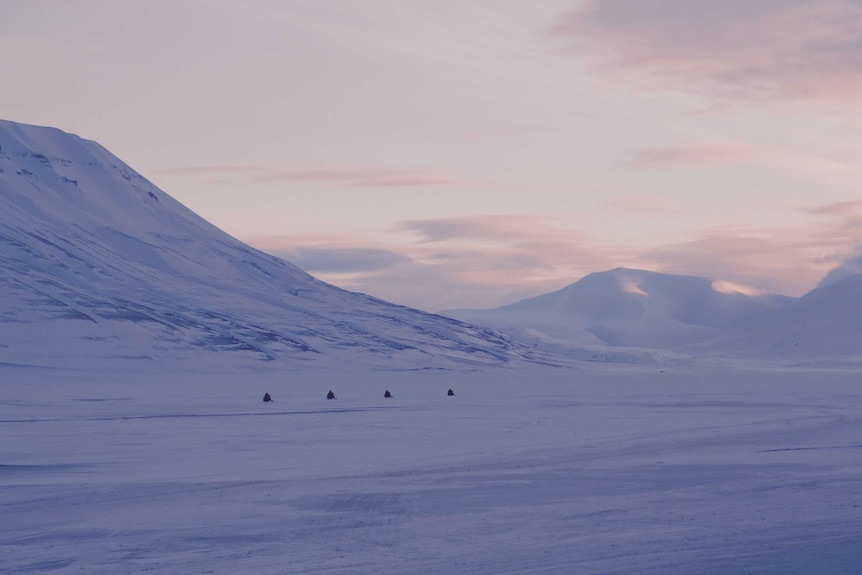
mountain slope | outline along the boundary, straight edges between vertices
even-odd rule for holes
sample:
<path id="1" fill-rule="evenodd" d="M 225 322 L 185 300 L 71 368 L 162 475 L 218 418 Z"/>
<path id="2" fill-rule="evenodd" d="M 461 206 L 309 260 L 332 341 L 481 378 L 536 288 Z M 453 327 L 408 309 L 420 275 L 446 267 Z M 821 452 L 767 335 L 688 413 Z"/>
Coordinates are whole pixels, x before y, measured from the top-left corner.
<path id="1" fill-rule="evenodd" d="M 249 247 L 216 228 L 168 196 L 98 144 L 54 129 L 0 121 L 0 285 L 4 291 L 0 307 L 0 363 L 68 366 L 105 359 L 177 360 L 191 363 L 246 360 L 343 361 L 407 368 L 504 363 L 530 358 L 530 352 L 495 332 L 339 289 L 314 278 L 289 263 Z"/>
<path id="2" fill-rule="evenodd" d="M 557 291 L 491 310 L 453 310 L 442 313 L 462 320 L 490 326 L 520 337 L 556 347 L 599 346 L 644 348 L 680 351 L 692 343 L 706 341 L 738 326 L 748 323 L 767 311 L 782 308 L 793 300 L 747 286 L 699 278 L 620 268 L 605 272 L 590 274 L 577 282 Z"/>
<path id="3" fill-rule="evenodd" d="M 847 363 L 856 364 L 862 362 L 862 274 L 846 276 L 833 282 L 826 282 L 786 307 L 763 314 L 753 321 L 734 330 L 726 337 L 708 344 L 703 348 L 715 355 L 731 355 L 781 361 L 785 363 L 836 365 Z"/>

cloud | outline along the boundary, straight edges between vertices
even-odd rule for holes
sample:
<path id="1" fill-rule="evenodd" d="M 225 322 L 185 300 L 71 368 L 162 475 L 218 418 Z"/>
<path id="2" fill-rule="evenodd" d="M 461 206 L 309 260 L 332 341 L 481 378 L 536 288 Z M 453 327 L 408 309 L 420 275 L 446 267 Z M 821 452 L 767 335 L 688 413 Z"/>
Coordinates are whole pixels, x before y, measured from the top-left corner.
<path id="1" fill-rule="evenodd" d="M 253 181 L 262 182 L 329 182 L 348 187 L 409 187 L 442 186 L 460 183 L 464 180 L 440 171 L 417 169 L 301 169 L 276 171 L 255 177 Z"/>
<path id="2" fill-rule="evenodd" d="M 862 263 L 859 246 L 862 239 L 862 201 L 846 201 L 809 208 L 801 211 L 813 219 L 802 225 L 754 229 L 721 228 L 707 231 L 693 240 L 668 245 L 641 253 L 640 260 L 645 267 L 667 272 L 700 275 L 716 279 L 735 280 L 791 295 L 802 295 L 820 282 L 830 282 L 855 272 Z"/>
<path id="3" fill-rule="evenodd" d="M 813 284 L 828 269 L 829 264 L 817 261 L 818 247 L 804 242 L 787 241 L 774 235 L 758 236 L 753 233 L 722 231 L 717 230 L 694 240 L 668 245 L 642 253 L 640 258 L 645 268 L 663 272 L 702 276 L 708 278 L 735 281 L 790 295 L 799 295 L 810 289 Z"/>
<path id="4" fill-rule="evenodd" d="M 858 224 L 861 217 L 862 219 L 862 200 L 854 200 L 850 201 L 837 202 L 811 208 L 807 211 L 812 214 L 817 215 L 833 217 L 838 217 L 844 220 L 845 224 Z"/>
<path id="5" fill-rule="evenodd" d="M 632 157 L 628 163 L 630 167 L 645 168 L 663 168 L 696 167 L 725 164 L 745 157 L 745 150 L 740 146 L 697 144 L 689 145 L 661 146 L 642 148 L 635 150 Z"/>
<path id="6" fill-rule="evenodd" d="M 223 165 L 221 166 L 196 166 L 174 167 L 163 168 L 154 170 L 150 173 L 158 175 L 188 177 L 207 176 L 213 176 L 252 172 L 257 172 L 263 170 L 262 166 L 238 165 Z"/>
<path id="7" fill-rule="evenodd" d="M 626 197 L 617 198 L 606 202 L 605 205 L 616 211 L 639 214 L 652 213 L 650 214 L 672 213 L 677 211 L 676 207 L 665 199 L 653 196 L 624 196 Z"/>
<path id="8" fill-rule="evenodd" d="M 636 148 L 623 163 L 625 168 L 641 170 L 669 170 L 718 168 L 727 166 L 740 167 L 753 167 L 796 182 L 804 180 L 819 186 L 829 186 L 833 188 L 849 188 L 862 178 L 862 168 L 855 159 L 857 151 L 852 149 L 836 151 L 828 146 L 817 146 L 803 150 L 789 146 L 769 144 L 758 144 L 726 139 L 719 139 L 712 142 L 695 141 L 670 145 Z"/>
<path id="9" fill-rule="evenodd" d="M 752 228 L 726 227 L 707 230 L 688 240 L 659 246 L 633 245 L 608 246 L 596 244 L 582 231 L 561 227 L 556 219 L 541 216 L 493 215 L 401 221 L 397 225 L 397 239 L 375 245 L 359 245 L 355 237 L 275 237 L 247 239 L 252 245 L 290 260 L 323 280 L 347 289 L 358 291 L 398 303 L 432 311 L 457 308 L 483 308 L 494 307 L 561 288 L 591 273 L 624 266 L 663 272 L 698 276 L 749 284 L 787 295 L 802 295 L 837 266 L 849 272 L 862 267 L 862 250 L 855 250 L 862 237 L 862 200 L 809 207 L 800 213 L 808 219 L 801 225 Z M 625 197 L 635 208 L 651 209 L 651 198 Z"/>
<path id="10" fill-rule="evenodd" d="M 593 243 L 587 235 L 576 229 L 560 227 L 554 218 L 531 215 L 479 215 L 475 216 L 404 221 L 399 223 L 398 230 L 413 233 L 418 240 L 410 247 L 414 260 L 446 271 L 450 278 L 466 285 L 503 286 L 506 291 L 523 290 L 530 287 L 559 288 L 566 284 L 570 278 L 578 278 L 609 262 L 615 265 L 623 265 L 630 262 L 630 254 L 626 251 Z M 487 307 L 491 300 L 481 302 Z"/>
<path id="11" fill-rule="evenodd" d="M 849 242 L 855 241 L 857 246 L 854 252 L 848 255 L 835 267 L 819 282 L 818 286 L 829 285 L 853 275 L 862 274 L 862 200 L 833 203 L 812 209 L 811 213 L 829 218 L 833 221 L 837 220 L 834 233 Z"/>
<path id="12" fill-rule="evenodd" d="M 193 166 L 161 168 L 150 172 L 154 175 L 181 177 L 207 177 L 232 176 L 232 181 L 243 181 L 249 183 L 328 183 L 343 187 L 359 188 L 444 186 L 463 183 L 466 179 L 438 169 L 424 168 L 314 168 L 286 169 L 272 166 L 250 165 L 223 165 L 221 166 Z"/>
<path id="13" fill-rule="evenodd" d="M 833 284 L 843 279 L 856 275 L 862 274 L 862 247 L 859 247 L 853 256 L 843 261 L 840 265 L 833 269 L 819 282 L 818 287 L 821 287 Z"/>
<path id="14" fill-rule="evenodd" d="M 467 290 L 478 286 L 492 294 L 494 285 L 502 286 L 499 293 L 515 294 L 530 291 L 535 295 L 560 288 L 590 273 L 622 266 L 726 280 L 755 285 L 779 293 L 800 296 L 816 285 L 819 279 L 853 254 L 862 237 L 862 200 L 811 207 L 800 212 L 807 219 L 803 224 L 768 227 L 725 227 L 706 230 L 689 240 L 658 246 L 628 245 L 609 246 L 595 244 L 583 232 L 557 227 L 555 219 L 537 216 L 477 216 L 465 218 L 414 220 L 401 223 L 401 228 L 419 235 L 419 246 L 427 250 L 427 257 L 414 257 L 415 262 L 433 262 L 447 274 L 447 280 Z M 656 197 L 631 196 L 610 203 L 634 211 L 673 211 L 673 207 Z M 483 308 L 515 300 L 485 295 Z"/>
<path id="15" fill-rule="evenodd" d="M 554 218 L 534 215 L 481 215 L 451 218 L 407 220 L 397 223 L 399 229 L 417 234 L 423 242 L 436 242 L 455 239 L 484 240 L 496 241 L 529 240 L 552 236 L 559 237 L 561 231 L 554 226 Z M 579 234 L 570 230 L 564 234 L 571 237 Z"/>
<path id="16" fill-rule="evenodd" d="M 478 250 L 471 246 L 452 246 L 447 249 L 430 250 L 410 243 L 389 249 L 364 247 L 334 247 L 326 248 L 303 246 L 284 248 L 273 248 L 286 239 L 258 238 L 250 242 L 255 246 L 290 261 L 321 279 L 343 288 L 368 294 L 396 303 L 433 311 L 458 307 L 485 307 L 499 305 L 556 288 L 558 284 L 533 280 L 524 282 L 525 276 L 546 265 L 527 254 L 512 249 Z M 298 242 L 314 242 L 313 238 L 292 238 Z"/>
<path id="17" fill-rule="evenodd" d="M 299 246 L 295 247 L 269 250 L 272 254 L 287 260 L 305 270 L 311 273 L 353 273 L 379 271 L 403 263 L 411 261 L 408 257 L 391 250 L 376 248 L 334 247 L 317 247 Z"/>
<path id="18" fill-rule="evenodd" d="M 852 102 L 862 93 L 862 4 L 856 0 L 639 0 L 593 0 L 560 16 L 547 32 L 549 38 L 580 54 L 586 53 L 607 70 L 612 70 L 632 81 L 703 93 L 715 98 L 761 100 L 816 98 Z"/>
<path id="19" fill-rule="evenodd" d="M 417 238 L 412 250 L 422 261 L 437 265 L 454 266 L 462 277 L 493 277 L 505 283 L 511 281 L 501 276 L 511 274 L 512 270 L 518 270 L 521 279 L 543 275 L 558 265 L 577 266 L 593 258 L 589 255 L 594 250 L 583 233 L 575 230 L 558 227 L 554 218 L 532 215 L 480 215 L 476 216 L 401 221 L 396 229 L 414 234 Z"/>
<path id="20" fill-rule="evenodd" d="M 862 242 L 862 200 L 854 200 L 827 204 L 806 210 L 808 214 L 820 217 L 820 225 L 823 229 L 821 236 L 828 239 L 833 246 L 843 250 L 843 256 L 847 257 L 846 248 L 853 249 Z"/>
<path id="21" fill-rule="evenodd" d="M 462 307 L 492 307 L 559 288 L 611 261 L 620 266 L 628 262 L 628 253 L 614 254 L 611 248 L 593 245 L 581 231 L 559 227 L 553 218 L 525 215 L 481 215 L 469 217 L 403 221 L 396 225 L 396 241 L 375 246 L 357 246 L 357 238 L 273 237 L 246 238 L 252 245 L 285 258 L 310 271 L 320 278 L 344 288 L 367 293 L 391 301 L 432 311 Z M 405 241 L 404 231 L 414 239 Z"/>

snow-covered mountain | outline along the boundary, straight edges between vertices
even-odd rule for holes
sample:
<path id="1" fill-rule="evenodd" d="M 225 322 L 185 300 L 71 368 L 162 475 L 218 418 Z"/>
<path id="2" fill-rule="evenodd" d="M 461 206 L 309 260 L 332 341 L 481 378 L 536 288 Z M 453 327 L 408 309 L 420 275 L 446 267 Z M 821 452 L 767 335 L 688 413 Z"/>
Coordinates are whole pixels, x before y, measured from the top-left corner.
<path id="1" fill-rule="evenodd" d="M 671 356 L 754 359 L 820 365 L 862 362 L 862 275 L 844 268 L 807 295 L 795 299 L 728 282 L 628 269 L 594 273 L 563 289 L 492 310 L 455 310 L 444 313 L 456 320 L 399 306 L 323 283 L 290 263 L 246 246 L 185 208 L 98 144 L 54 129 L 0 121 L 0 364 L 74 366 L 109 361 L 177 362 L 198 366 L 235 365 L 246 361 L 277 360 L 280 366 L 359 364 L 407 369 L 506 364 L 513 361 L 548 361 L 548 350 L 575 358 L 643 362 Z"/>
<path id="2" fill-rule="evenodd" d="M 676 358 L 778 363 L 785 365 L 830 366 L 836 367 L 862 364 L 862 274 L 846 272 L 830 274 L 820 286 L 800 298 L 772 294 L 761 289 L 729 282 L 629 269 L 617 269 L 590 275 L 560 290 L 498 308 L 486 310 L 452 310 L 441 313 L 461 320 L 492 327 L 540 348 L 575 358 L 642 363 Z"/>
<path id="3" fill-rule="evenodd" d="M 652 350 L 682 351 L 692 344 L 708 341 L 755 321 L 769 311 L 782 309 L 791 304 L 793 298 L 772 294 L 760 289 L 724 281 L 622 268 L 604 272 L 590 274 L 577 282 L 557 291 L 490 310 L 450 310 L 442 313 L 462 320 L 494 327 L 521 339 L 555 350 L 595 350 L 605 348 L 634 348 Z"/>
<path id="4" fill-rule="evenodd" d="M 728 333 L 725 337 L 705 345 L 704 350 L 716 354 L 780 361 L 793 364 L 835 366 L 848 364 L 857 365 L 862 363 L 862 274 L 844 276 L 833 282 L 825 282 L 815 289 L 783 308 L 770 311 Z"/>
<path id="5" fill-rule="evenodd" d="M 496 332 L 336 288 L 314 278 L 292 264 L 249 247 L 215 227 L 167 195 L 97 143 L 54 129 L 0 121 L 0 342 L 0 364 L 78 366 L 100 360 L 167 360 L 212 365 L 245 360 L 283 360 L 288 365 L 320 359 L 405 368 L 441 367 L 450 365 L 501 364 L 532 357 L 530 351 Z"/>

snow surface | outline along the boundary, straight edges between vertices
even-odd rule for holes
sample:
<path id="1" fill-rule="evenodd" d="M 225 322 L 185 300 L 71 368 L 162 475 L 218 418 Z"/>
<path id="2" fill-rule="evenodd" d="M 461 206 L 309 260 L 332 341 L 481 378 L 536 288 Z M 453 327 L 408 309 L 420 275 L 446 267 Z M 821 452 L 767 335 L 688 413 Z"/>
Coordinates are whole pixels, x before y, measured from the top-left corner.
<path id="1" fill-rule="evenodd" d="M 458 574 L 544 573 L 739 574 L 857 574 L 862 561 L 862 394 L 858 373 L 836 371 L 652 370 L 594 365 L 592 370 L 529 368 L 452 373 L 309 370 L 301 372 L 255 371 L 230 374 L 126 373 L 90 372 L 0 367 L 0 572 L 6 574 L 351 573 Z M 339 399 L 324 399 L 331 388 Z M 266 391 L 275 401 L 262 403 Z"/>

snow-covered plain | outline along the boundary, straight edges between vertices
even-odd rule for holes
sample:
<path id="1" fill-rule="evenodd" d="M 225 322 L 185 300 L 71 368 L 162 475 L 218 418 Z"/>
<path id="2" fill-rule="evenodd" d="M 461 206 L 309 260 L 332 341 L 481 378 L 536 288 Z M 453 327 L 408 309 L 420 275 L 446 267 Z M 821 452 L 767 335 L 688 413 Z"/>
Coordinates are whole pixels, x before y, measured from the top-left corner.
<path id="1" fill-rule="evenodd" d="M 859 573 L 862 566 L 862 393 L 858 372 L 647 368 L 593 364 L 585 368 L 486 368 L 474 371 L 400 372 L 310 369 L 292 371 L 262 370 L 213 374 L 148 371 L 138 375 L 0 367 L 0 573 L 257 573 L 420 573 L 424 574 L 575 573 L 736 574 Z M 331 388 L 339 399 L 324 399 Z M 275 402 L 261 402 L 266 391 Z"/>

